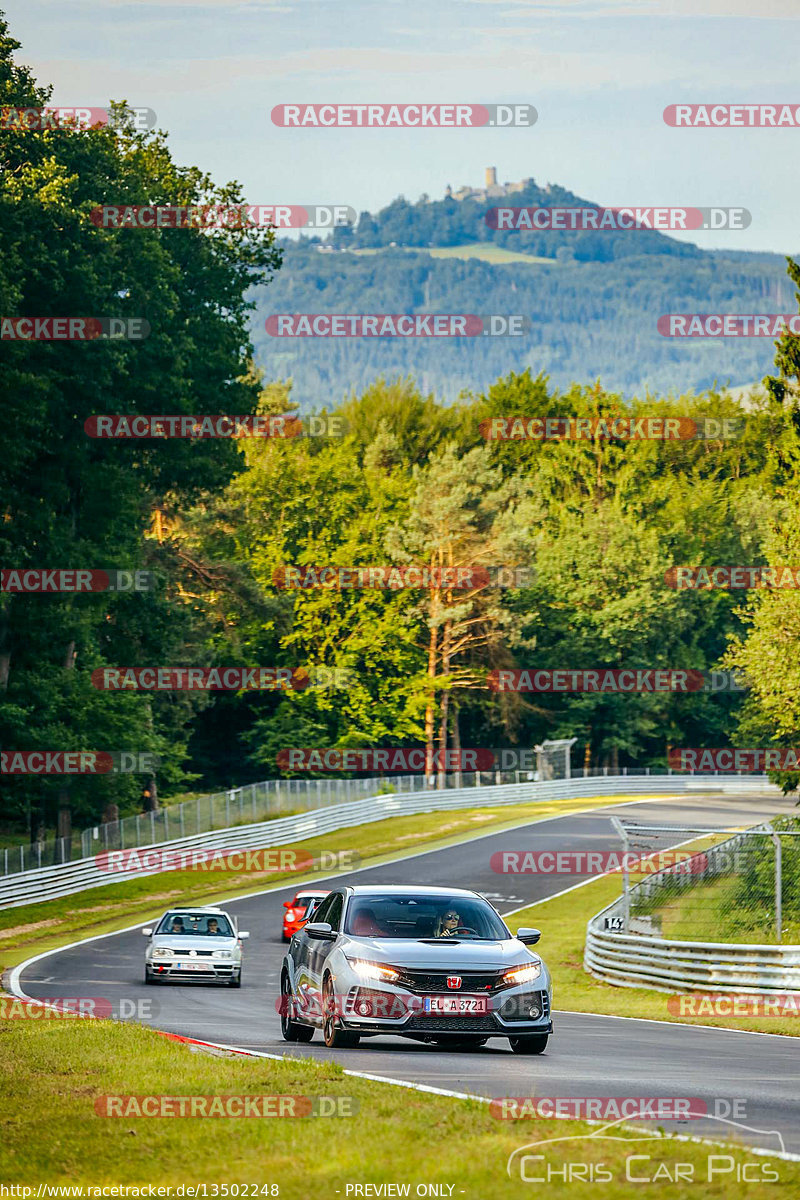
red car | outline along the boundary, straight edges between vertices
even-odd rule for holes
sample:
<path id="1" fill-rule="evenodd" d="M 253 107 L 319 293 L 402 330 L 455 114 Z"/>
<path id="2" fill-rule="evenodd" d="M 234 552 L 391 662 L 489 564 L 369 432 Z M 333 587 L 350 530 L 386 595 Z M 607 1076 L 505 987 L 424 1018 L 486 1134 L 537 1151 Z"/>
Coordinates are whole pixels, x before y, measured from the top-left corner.
<path id="1" fill-rule="evenodd" d="M 319 904 L 323 898 L 329 894 L 327 890 L 300 890 L 293 899 L 284 902 L 285 913 L 283 921 L 282 941 L 290 941 L 292 936 L 304 925 L 310 914 L 311 910 Z"/>

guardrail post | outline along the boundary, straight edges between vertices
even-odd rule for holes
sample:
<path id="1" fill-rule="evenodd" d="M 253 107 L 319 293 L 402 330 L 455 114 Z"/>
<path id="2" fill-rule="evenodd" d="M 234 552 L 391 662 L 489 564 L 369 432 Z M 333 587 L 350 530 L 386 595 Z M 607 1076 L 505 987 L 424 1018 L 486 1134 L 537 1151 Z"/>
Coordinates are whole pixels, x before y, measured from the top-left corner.
<path id="1" fill-rule="evenodd" d="M 168 808 L 167 810 L 166 806 L 163 810 L 164 818 L 164 836 L 163 841 L 165 842 L 169 840 Z"/>
<path id="2" fill-rule="evenodd" d="M 775 849 L 775 882 L 774 886 L 775 900 L 776 942 L 781 945 L 782 940 L 782 850 L 780 838 L 771 826 L 768 826 Z"/>
<path id="3" fill-rule="evenodd" d="M 150 824 L 151 840 L 151 844 L 155 844 L 155 825 L 154 812 L 151 808 L 150 813 Z M 120 833 L 121 831 L 121 825 L 120 827 Z"/>
<path id="4" fill-rule="evenodd" d="M 623 849 L 623 922 L 625 934 L 629 933 L 630 909 L 630 883 L 628 859 L 629 843 L 627 831 L 618 818 L 613 816 L 609 819 L 622 841 Z"/>

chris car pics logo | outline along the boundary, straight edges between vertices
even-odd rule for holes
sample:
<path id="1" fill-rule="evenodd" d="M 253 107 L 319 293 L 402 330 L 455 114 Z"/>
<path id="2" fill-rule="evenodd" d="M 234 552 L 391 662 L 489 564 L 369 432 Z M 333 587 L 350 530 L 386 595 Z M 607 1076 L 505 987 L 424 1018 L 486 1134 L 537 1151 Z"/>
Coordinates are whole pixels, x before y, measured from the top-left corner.
<path id="1" fill-rule="evenodd" d="M 745 1141 L 754 1133 L 774 1150 L 776 1158 L 772 1160 L 762 1148 L 757 1156 L 740 1147 L 734 1155 L 720 1146 L 711 1145 L 702 1153 L 680 1162 L 679 1143 L 666 1139 L 661 1131 L 644 1132 L 625 1125 L 632 1120 L 653 1120 L 650 1111 L 631 1112 L 586 1134 L 540 1139 L 519 1147 L 509 1155 L 506 1165 L 507 1176 L 526 1184 L 556 1184 L 563 1188 L 564 1183 L 610 1183 L 620 1180 L 630 1184 L 713 1183 L 717 1185 L 751 1183 L 773 1183 L 781 1181 L 779 1156 L 785 1155 L 785 1141 L 779 1130 L 759 1129 L 717 1112 L 710 1113 L 703 1101 L 701 1110 L 683 1114 L 680 1119 L 710 1117 L 722 1126 L 722 1136 L 727 1140 L 744 1130 Z M 632 1152 L 624 1152 L 624 1162 L 619 1161 L 620 1151 L 630 1145 Z"/>

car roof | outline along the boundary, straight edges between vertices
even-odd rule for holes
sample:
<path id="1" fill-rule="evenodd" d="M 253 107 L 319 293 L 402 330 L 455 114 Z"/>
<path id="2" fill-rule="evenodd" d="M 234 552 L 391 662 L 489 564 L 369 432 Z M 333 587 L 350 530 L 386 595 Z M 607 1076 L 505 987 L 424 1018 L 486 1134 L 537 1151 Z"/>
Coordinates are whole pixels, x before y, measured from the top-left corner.
<path id="1" fill-rule="evenodd" d="M 163 915 L 190 913 L 200 913 L 212 915 L 223 915 L 227 917 L 228 915 L 225 911 L 219 908 L 199 905 L 195 907 L 179 906 L 168 908 Z"/>
<path id="2" fill-rule="evenodd" d="M 350 893 L 357 896 L 371 896 L 386 895 L 428 896 L 432 899 L 445 897 L 460 896 L 483 899 L 478 893 L 468 889 L 421 885 L 417 886 L 409 885 L 347 885 L 346 890 Z"/>

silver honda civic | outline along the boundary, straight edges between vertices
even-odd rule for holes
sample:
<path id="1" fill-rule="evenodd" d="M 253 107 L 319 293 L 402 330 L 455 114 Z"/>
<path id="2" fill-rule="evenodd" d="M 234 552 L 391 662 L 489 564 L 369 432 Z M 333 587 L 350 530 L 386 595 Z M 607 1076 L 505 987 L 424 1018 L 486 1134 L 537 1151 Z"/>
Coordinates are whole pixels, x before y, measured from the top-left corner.
<path id="1" fill-rule="evenodd" d="M 165 913 L 155 928 L 145 927 L 142 932 L 149 940 L 145 953 L 145 983 L 194 980 L 199 982 L 212 980 L 239 988 L 242 981 L 242 941 L 249 937 L 249 933 L 237 929 L 234 921 L 224 910 L 213 907 L 173 908 Z"/>
<path id="2" fill-rule="evenodd" d="M 312 920 L 294 934 L 282 966 L 280 1009 L 283 1038 L 292 1042 L 309 1042 L 318 1027 L 330 1048 L 357 1046 L 361 1038 L 387 1034 L 450 1046 L 460 1043 L 483 1044 L 491 1037 L 506 1037 L 517 1054 L 541 1054 L 551 1032 L 551 981 L 543 960 L 528 948 L 541 938 L 538 929 L 520 929 L 514 937 L 492 905 L 475 892 L 453 888 L 398 886 L 343 886 L 331 892 L 313 912 Z"/>

